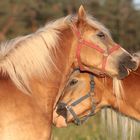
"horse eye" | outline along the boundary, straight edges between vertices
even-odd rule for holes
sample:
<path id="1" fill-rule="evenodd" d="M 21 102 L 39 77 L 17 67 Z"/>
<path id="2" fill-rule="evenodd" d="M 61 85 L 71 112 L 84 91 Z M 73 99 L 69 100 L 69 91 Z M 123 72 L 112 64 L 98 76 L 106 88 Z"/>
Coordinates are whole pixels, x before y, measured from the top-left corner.
<path id="1" fill-rule="evenodd" d="M 78 81 L 79 80 L 73 79 L 72 79 L 69 84 L 71 86 L 75 85 Z"/>
<path id="2" fill-rule="evenodd" d="M 99 37 L 103 39 L 105 39 L 105 34 L 102 32 L 100 32 L 96 35 Z"/>

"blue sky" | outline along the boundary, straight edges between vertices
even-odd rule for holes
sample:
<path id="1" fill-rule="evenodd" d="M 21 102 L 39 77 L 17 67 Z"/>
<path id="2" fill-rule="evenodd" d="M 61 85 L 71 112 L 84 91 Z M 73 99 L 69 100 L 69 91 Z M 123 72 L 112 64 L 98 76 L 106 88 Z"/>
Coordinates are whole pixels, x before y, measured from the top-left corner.
<path id="1" fill-rule="evenodd" d="M 139 10 L 140 10 L 140 0 L 133 0 L 134 2 L 135 8 Z"/>
<path id="2" fill-rule="evenodd" d="M 135 5 L 136 4 L 139 3 L 140 5 L 140 0 L 134 0 Z"/>

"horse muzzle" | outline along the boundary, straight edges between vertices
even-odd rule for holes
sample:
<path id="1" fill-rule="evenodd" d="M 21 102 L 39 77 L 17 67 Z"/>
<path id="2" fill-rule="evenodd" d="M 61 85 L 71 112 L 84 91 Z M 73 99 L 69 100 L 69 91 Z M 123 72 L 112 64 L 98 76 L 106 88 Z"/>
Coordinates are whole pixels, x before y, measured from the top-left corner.
<path id="1" fill-rule="evenodd" d="M 135 61 L 133 57 L 127 54 L 128 55 L 124 54 L 126 55 L 122 55 L 120 61 L 119 60 L 118 72 L 119 74 L 117 78 L 120 79 L 122 79 L 129 75 L 129 74 L 131 71 L 135 71 L 138 67 L 138 65 L 139 65 L 137 61 L 136 60 Z"/>
<path id="2" fill-rule="evenodd" d="M 53 123 L 56 127 L 61 128 L 62 127 L 66 127 L 67 125 L 67 110 L 64 105 L 63 103 L 58 103 L 58 104 L 56 108 L 53 113 Z"/>
<path id="3" fill-rule="evenodd" d="M 66 119 L 67 117 L 67 113 L 66 104 L 62 102 L 60 102 L 59 104 L 58 102 L 57 111 L 56 109 L 57 114 L 61 115 L 62 116 Z"/>
<path id="4" fill-rule="evenodd" d="M 66 103 L 61 102 L 59 103 L 58 103 L 57 107 L 56 112 L 59 116 L 60 117 L 62 118 L 62 116 L 64 120 L 65 118 L 65 123 L 68 123 L 73 122 L 77 125 L 81 125 L 77 122 L 81 122 L 80 121 L 76 113 L 73 109 L 71 105 L 67 105 Z"/>

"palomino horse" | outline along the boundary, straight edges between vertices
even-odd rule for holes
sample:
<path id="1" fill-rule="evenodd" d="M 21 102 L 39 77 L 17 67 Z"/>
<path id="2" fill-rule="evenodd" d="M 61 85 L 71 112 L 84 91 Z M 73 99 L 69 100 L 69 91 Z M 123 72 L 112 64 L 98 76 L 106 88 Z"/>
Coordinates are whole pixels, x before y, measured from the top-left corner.
<path id="1" fill-rule="evenodd" d="M 60 96 L 67 80 L 68 80 L 70 74 L 76 67 L 99 75 L 104 74 L 121 79 L 128 75 L 130 70 L 135 70 L 138 65 L 131 55 L 113 41 L 107 29 L 93 18 L 87 15 L 83 7 L 81 5 L 77 15 L 71 15 L 48 24 L 34 33 L 26 36 L 16 38 L 10 41 L 1 44 L 0 49 L 0 68 L 1 72 L 0 81 L 0 131 L 0 140 L 46 140 L 50 138 L 53 109 L 57 100 Z"/>
<path id="2" fill-rule="evenodd" d="M 118 87 L 120 83 L 117 83 L 119 81 L 114 80 L 117 84 L 114 84 L 115 88 L 114 87 L 115 91 L 113 93 L 112 84 L 112 79 L 108 78 L 104 79 L 107 81 L 104 84 L 103 79 L 103 78 L 94 77 L 94 81 L 93 79 L 93 75 L 88 73 L 80 73 L 79 71 L 75 71 L 71 76 L 66 87 L 65 88 L 63 92 L 63 94 L 56 108 L 58 109 L 54 112 L 54 124 L 58 127 L 62 127 L 67 125 L 66 123 L 70 122 L 75 121 L 75 123 L 80 124 L 84 122 L 90 116 L 94 114 L 100 110 L 104 107 L 108 106 L 125 115 L 140 121 L 140 107 L 139 109 L 140 103 L 140 85 L 139 87 L 140 81 L 140 66 L 135 73 L 132 73 L 122 81 L 123 83 L 123 92 L 120 91 L 122 87 L 118 90 L 119 87 Z M 83 117 L 83 119 L 79 119 Z"/>

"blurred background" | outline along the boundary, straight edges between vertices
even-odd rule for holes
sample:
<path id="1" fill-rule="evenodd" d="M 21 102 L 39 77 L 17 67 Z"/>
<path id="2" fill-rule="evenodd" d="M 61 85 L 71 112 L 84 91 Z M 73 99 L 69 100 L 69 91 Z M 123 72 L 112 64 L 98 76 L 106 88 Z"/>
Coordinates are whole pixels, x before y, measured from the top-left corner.
<path id="1" fill-rule="evenodd" d="M 95 17 L 109 28 L 115 41 L 119 43 L 124 47 L 131 52 L 135 51 L 140 50 L 140 0 L 0 0 L 0 41 L 13 38 L 17 36 L 22 35 L 28 34 L 35 31 L 49 21 L 52 20 L 56 19 L 60 17 L 65 16 L 72 13 L 75 13 L 81 4 L 83 4 L 86 9 L 89 13 Z"/>
<path id="2" fill-rule="evenodd" d="M 110 31 L 115 41 L 122 45 L 126 49 L 130 52 L 135 52 L 140 50 L 140 0 L 0 0 L 0 41 L 2 41 L 13 38 L 17 36 L 24 35 L 34 32 L 40 27 L 44 26 L 44 24 L 51 20 L 54 20 L 61 17 L 69 14 L 76 13 L 80 5 L 83 4 L 88 13 L 95 17 L 107 27 Z M 109 140 L 109 136 L 106 136 L 106 131 L 101 130 L 100 119 L 100 113 L 93 117 L 85 124 L 79 127 L 75 126 L 76 125 L 71 125 L 67 128 L 63 128 L 59 129 L 55 128 L 53 130 L 53 140 Z M 140 136 L 139 139 L 140 140 Z"/>

